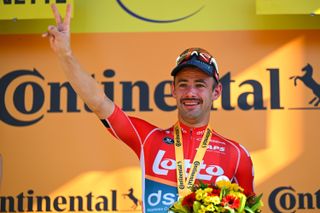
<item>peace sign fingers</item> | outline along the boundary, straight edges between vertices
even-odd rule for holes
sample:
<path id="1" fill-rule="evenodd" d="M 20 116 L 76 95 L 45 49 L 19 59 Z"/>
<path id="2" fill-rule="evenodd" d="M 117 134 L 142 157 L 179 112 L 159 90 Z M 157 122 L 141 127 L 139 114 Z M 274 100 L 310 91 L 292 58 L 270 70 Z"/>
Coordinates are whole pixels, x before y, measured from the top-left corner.
<path id="1" fill-rule="evenodd" d="M 56 53 L 59 55 L 63 56 L 71 53 L 70 40 L 70 29 L 71 9 L 71 5 L 67 3 L 66 14 L 64 21 L 60 14 L 56 5 L 52 3 L 51 8 L 56 22 L 56 26 L 49 26 L 48 28 L 48 32 L 43 34 L 42 36 L 44 37 L 48 37 L 50 42 L 51 47 L 54 51 Z"/>
<path id="2" fill-rule="evenodd" d="M 58 30 L 61 32 L 69 32 L 70 25 L 71 13 L 71 5 L 69 4 L 67 4 L 66 13 L 66 17 L 65 15 L 64 21 L 62 18 L 60 14 L 56 5 L 52 3 L 51 8 L 54 15 Z"/>

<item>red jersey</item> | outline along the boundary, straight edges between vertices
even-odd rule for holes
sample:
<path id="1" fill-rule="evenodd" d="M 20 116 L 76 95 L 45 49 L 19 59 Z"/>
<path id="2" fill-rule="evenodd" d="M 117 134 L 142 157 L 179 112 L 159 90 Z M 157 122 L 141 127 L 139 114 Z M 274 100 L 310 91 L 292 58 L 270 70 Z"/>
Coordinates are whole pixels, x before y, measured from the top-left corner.
<path id="1" fill-rule="evenodd" d="M 166 129 L 159 128 L 143 120 L 133 117 L 127 116 L 120 108 L 116 106 L 114 111 L 106 120 L 108 129 L 114 136 L 128 145 L 136 154 L 139 158 L 141 163 L 143 182 L 143 212 L 167 212 L 168 208 L 178 199 L 175 153 L 173 127 Z M 249 154 L 244 147 L 237 143 L 225 138 L 214 131 L 213 133 L 206 152 L 201 163 L 196 182 L 200 180 L 205 183 L 215 183 L 217 178 L 229 179 L 232 182 L 238 183 L 244 189 L 246 194 L 253 194 L 253 182 L 254 176 L 252 162 Z M 184 148 L 184 154 L 185 170 L 187 176 L 205 130 L 206 126 L 198 128 L 191 128 L 180 123 Z"/>

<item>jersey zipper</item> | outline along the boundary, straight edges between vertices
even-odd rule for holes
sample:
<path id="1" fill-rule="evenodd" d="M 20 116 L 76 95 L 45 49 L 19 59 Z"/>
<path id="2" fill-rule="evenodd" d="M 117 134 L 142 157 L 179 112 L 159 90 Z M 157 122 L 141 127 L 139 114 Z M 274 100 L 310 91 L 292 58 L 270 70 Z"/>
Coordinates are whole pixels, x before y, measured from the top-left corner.
<path id="1" fill-rule="evenodd" d="M 188 147 L 188 157 L 190 160 L 190 162 L 192 165 L 193 159 L 191 159 L 193 152 L 194 147 L 193 136 L 193 130 L 191 127 L 189 134 L 190 134 L 189 137 L 190 141 L 189 142 L 190 145 Z"/>

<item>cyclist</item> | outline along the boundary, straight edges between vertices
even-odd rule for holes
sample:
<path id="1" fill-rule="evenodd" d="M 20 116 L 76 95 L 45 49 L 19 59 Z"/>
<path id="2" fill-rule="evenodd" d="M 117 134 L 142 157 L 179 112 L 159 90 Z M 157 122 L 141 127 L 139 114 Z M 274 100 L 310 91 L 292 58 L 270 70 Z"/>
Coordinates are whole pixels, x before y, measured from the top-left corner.
<path id="1" fill-rule="evenodd" d="M 243 146 L 220 135 L 212 129 L 209 125 L 212 102 L 219 98 L 222 91 L 217 64 L 215 60 L 209 52 L 200 48 L 189 48 L 179 55 L 176 66 L 171 73 L 173 77 L 172 94 L 176 101 L 178 113 L 178 122 L 168 129 L 161 129 L 141 119 L 129 116 L 108 98 L 98 83 L 87 73 L 83 70 L 73 54 L 70 45 L 70 23 L 71 5 L 67 6 L 66 18 L 63 20 L 54 4 L 52 7 L 57 26 L 48 26 L 48 31 L 44 36 L 49 37 L 51 47 L 56 54 L 70 83 L 76 92 L 80 96 L 114 136 L 128 145 L 136 154 L 139 158 L 141 163 L 143 180 L 143 212 L 164 212 L 177 200 L 178 196 L 182 196 L 188 193 L 193 184 L 200 180 L 206 183 L 213 183 L 219 180 L 229 180 L 237 183 L 244 188 L 246 194 L 253 193 L 253 172 L 252 162 L 249 154 Z"/>

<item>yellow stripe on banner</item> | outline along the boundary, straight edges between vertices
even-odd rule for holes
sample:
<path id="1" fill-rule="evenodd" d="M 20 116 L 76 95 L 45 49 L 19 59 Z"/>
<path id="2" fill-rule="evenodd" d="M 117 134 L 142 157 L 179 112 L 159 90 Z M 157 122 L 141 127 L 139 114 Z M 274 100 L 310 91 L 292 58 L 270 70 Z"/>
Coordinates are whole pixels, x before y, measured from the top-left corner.
<path id="1" fill-rule="evenodd" d="M 320 14 L 320 1 L 318 0 L 256 0 L 256 10 L 257 14 L 265 15 L 270 14 L 270 15 L 279 14 L 307 14 L 316 15 Z"/>
<path id="2" fill-rule="evenodd" d="M 248 0 L 232 0 L 224 1 L 202 0 L 128 0 L 77 0 L 73 8 L 74 14 L 71 24 L 71 29 L 72 33 L 98 33 L 121 32 L 184 32 L 207 31 L 246 30 L 287 29 L 320 29 L 320 16 L 300 15 L 285 15 L 281 14 L 269 16 L 257 15 L 256 8 L 256 1 Z M 34 33 L 41 34 L 46 30 L 48 25 L 54 24 L 54 18 L 49 7 L 43 7 L 43 18 L 52 18 L 50 19 L 31 19 L 12 22 L 11 19 L 18 17 L 18 20 L 24 17 L 20 14 L 10 15 L 5 17 L 10 20 L 0 20 L 0 34 L 25 34 Z M 29 11 L 21 11 L 25 16 L 40 17 L 39 12 Z M 8 0 L 0 0 L 0 15 L 4 17 L 3 10 L 4 6 L 3 2 Z M 58 5 L 62 15 L 66 14 L 63 5 Z M 24 0 L 30 2 L 33 0 Z M 21 7 L 16 5 L 16 8 Z"/>
<path id="3" fill-rule="evenodd" d="M 55 3 L 57 6 L 62 16 L 63 17 L 64 17 L 66 6 L 69 3 L 73 5 L 73 0 L 18 0 L 20 1 L 14 0 L 4 0 L 0 1 L 0 19 L 3 20 L 9 20 L 32 19 L 48 19 L 53 17 L 51 10 L 50 5 Z"/>

